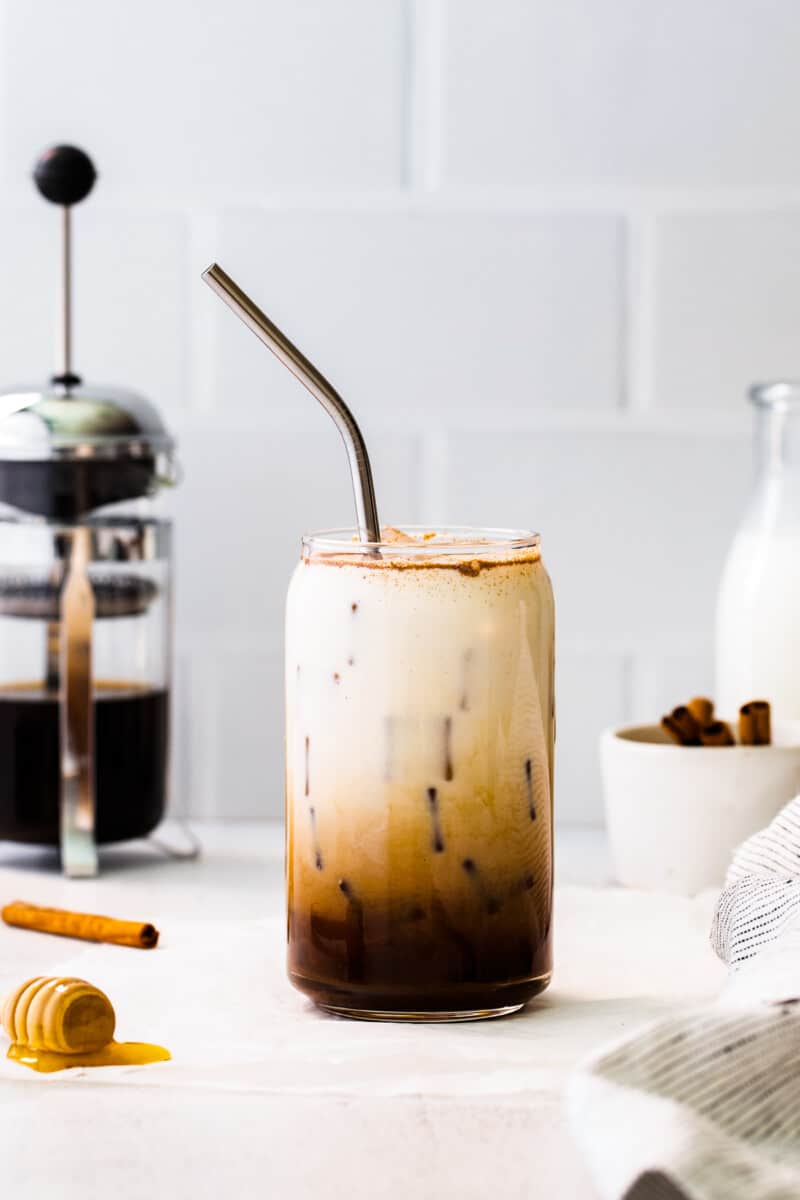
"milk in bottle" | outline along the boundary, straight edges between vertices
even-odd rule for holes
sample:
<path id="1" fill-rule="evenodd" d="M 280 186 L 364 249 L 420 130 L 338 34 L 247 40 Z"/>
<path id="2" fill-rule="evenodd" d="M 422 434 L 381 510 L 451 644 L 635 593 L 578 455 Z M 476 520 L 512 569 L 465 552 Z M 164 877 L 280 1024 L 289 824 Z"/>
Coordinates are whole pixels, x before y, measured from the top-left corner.
<path id="1" fill-rule="evenodd" d="M 757 413 L 757 477 L 753 494 L 726 560 L 718 598 L 716 643 L 717 711 L 729 719 L 744 702 L 757 697 L 770 701 L 777 719 L 800 720 L 800 384 L 776 383 L 754 387 L 749 395 Z"/>

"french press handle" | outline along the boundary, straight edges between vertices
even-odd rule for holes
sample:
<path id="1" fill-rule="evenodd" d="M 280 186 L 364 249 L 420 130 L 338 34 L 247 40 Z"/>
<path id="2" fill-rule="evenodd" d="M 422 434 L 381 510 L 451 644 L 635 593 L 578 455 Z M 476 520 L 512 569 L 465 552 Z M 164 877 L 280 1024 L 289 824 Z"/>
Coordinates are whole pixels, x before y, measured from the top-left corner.
<path id="1" fill-rule="evenodd" d="M 95 600 L 88 569 L 91 558 L 91 530 L 86 527 L 75 527 L 69 539 L 69 556 L 60 596 L 59 667 L 60 824 L 60 844 L 62 868 L 66 876 L 75 878 L 96 876 L 98 869 L 94 753 L 94 709 L 92 655 L 92 636 L 95 613 Z"/>

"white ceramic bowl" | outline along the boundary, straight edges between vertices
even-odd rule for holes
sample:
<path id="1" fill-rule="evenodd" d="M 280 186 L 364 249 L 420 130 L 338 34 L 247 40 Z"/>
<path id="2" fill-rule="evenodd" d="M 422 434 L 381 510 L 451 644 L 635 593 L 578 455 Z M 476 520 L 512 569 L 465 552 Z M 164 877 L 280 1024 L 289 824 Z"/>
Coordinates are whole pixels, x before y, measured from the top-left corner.
<path id="1" fill-rule="evenodd" d="M 769 823 L 785 803 L 800 791 L 800 726 L 795 723 L 773 727 L 773 746 L 684 747 L 673 744 L 659 726 L 639 726 L 607 731 L 601 735 L 600 750 L 606 816 L 616 881 L 631 887 L 693 895 L 704 888 L 721 886 L 735 848 L 752 834 Z"/>

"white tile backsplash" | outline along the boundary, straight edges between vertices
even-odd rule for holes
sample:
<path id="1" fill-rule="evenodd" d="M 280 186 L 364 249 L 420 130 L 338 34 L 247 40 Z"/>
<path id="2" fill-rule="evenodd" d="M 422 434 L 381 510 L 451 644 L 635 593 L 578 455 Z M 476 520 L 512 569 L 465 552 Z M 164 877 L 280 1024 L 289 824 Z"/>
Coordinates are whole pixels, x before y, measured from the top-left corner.
<path id="1" fill-rule="evenodd" d="M 572 650 L 559 646 L 556 670 L 557 731 L 556 735 L 555 812 L 558 823 L 601 824 L 603 819 L 598 747 L 600 734 L 604 729 L 617 727 L 624 722 L 628 704 L 629 662 L 624 654 L 593 650 Z"/>
<path id="2" fill-rule="evenodd" d="M 648 721 L 656 721 L 664 714 L 695 696 L 714 696 L 713 654 L 710 639 L 696 637 L 676 639 L 663 638 L 657 639 L 637 656 L 634 676 L 631 686 L 633 711 L 647 717 Z M 726 719 L 734 718 L 736 714 L 720 713 Z"/>
<path id="3" fill-rule="evenodd" d="M 282 645 L 284 597 L 291 573 L 300 557 L 300 539 L 303 532 L 353 525 L 352 490 L 344 446 L 329 420 L 319 413 L 319 429 L 315 433 L 239 428 L 181 430 L 178 449 L 185 480 L 173 497 L 178 529 L 177 545 L 178 579 L 176 606 L 178 625 L 189 634 L 204 633 L 235 644 L 241 639 L 259 638 L 263 647 L 273 651 Z M 375 439 L 372 452 L 384 513 L 397 513 L 399 521 L 415 519 L 416 444 L 412 438 L 389 435 Z"/>
<path id="4" fill-rule="evenodd" d="M 90 200 L 75 213 L 73 368 L 93 383 L 119 385 L 143 392 L 169 415 L 187 404 L 187 348 L 186 297 L 189 286 L 186 217 L 179 214 L 108 209 Z M 4 268 L 0 284 L 0 387 L 21 382 L 39 384 L 61 367 L 58 321 L 60 294 L 59 222 L 57 212 L 33 193 L 28 210 L 0 209 L 0 260 Z"/>
<path id="5" fill-rule="evenodd" d="M 0 102 L 5 110 L 7 142 L 3 175 L 17 185 L 40 146 L 59 140 L 84 143 L 97 154 L 107 195 L 126 201 L 134 194 L 166 196 L 201 205 L 269 190 L 300 187 L 385 188 L 398 184 L 403 170 L 404 0 L 294 0 L 290 5 L 280 0 L 141 0 L 134 4 L 108 3 L 104 0 L 35 0 L 3 0 L 7 50 L 0 79 Z"/>
<path id="6" fill-rule="evenodd" d="M 800 378 L 800 211 L 732 213 L 683 213 L 664 216 L 657 224 L 654 293 L 654 386 L 656 403 L 664 407 L 742 409 L 747 384 L 775 377 Z"/>
<path id="7" fill-rule="evenodd" d="M 515 435 L 486 433 L 455 434 L 451 437 L 448 465 L 448 519 L 465 523 L 534 528 L 543 534 L 543 556 L 554 582 L 560 634 L 567 638 L 590 638 L 623 646 L 643 645 L 662 632 L 680 636 L 711 635 L 716 587 L 726 548 L 733 534 L 749 472 L 749 446 L 744 438 L 696 438 L 682 434 L 598 433 L 528 433 Z"/>
<path id="8" fill-rule="evenodd" d="M 57 298 L 59 294 L 59 223 L 51 210 L 40 203 L 34 194 L 28 209 L 3 209 L 0 223 L 0 347 L 0 386 L 5 387 L 22 383 L 39 382 L 57 369 Z"/>
<path id="9" fill-rule="evenodd" d="M 443 57 L 442 177 L 445 183 L 483 185 L 491 180 L 517 185 L 623 183 L 669 186 L 800 182 L 795 146 L 800 136 L 800 77 L 796 71 L 797 12 L 791 1 L 763 4 L 756 0 L 674 0 L 656 7 L 633 0 L 559 0 L 447 0 Z"/>
<path id="10" fill-rule="evenodd" d="M 620 399 L 621 279 L 622 230 L 620 221 L 608 216 L 465 212 L 442 210 L 406 211 L 402 207 L 380 212 L 227 212 L 221 220 L 216 256 L 235 277 L 247 280 L 263 308 L 328 374 L 367 424 L 406 421 L 410 413 L 420 425 L 479 408 L 520 412 L 542 408 L 614 408 Z M 283 409 L 308 413 L 309 401 L 283 369 L 268 362 L 265 350 L 217 305 L 217 388 L 230 409 Z"/>
<path id="11" fill-rule="evenodd" d="M 283 660 L 280 652 L 267 652 L 256 642 L 252 647 L 228 651 L 222 655 L 217 664 L 213 707 L 216 748 L 212 787 L 215 811 L 225 810 L 232 818 L 253 819 L 282 816 L 283 811 L 284 748 L 283 725 Z"/>
<path id="12" fill-rule="evenodd" d="M 59 220 L 34 192 L 28 175 L 39 150 L 59 139 L 85 144 L 100 168 L 96 193 L 75 215 L 76 363 L 90 379 L 137 387 L 159 402 L 178 435 L 185 480 L 172 499 L 177 519 L 177 667 L 174 762 L 175 806 L 202 816 L 242 817 L 282 811 L 282 602 L 303 529 L 353 522 L 353 506 L 343 446 L 320 408 L 199 281 L 201 268 L 217 258 L 332 380 L 357 412 L 372 450 L 381 513 L 385 519 L 539 526 L 557 593 L 559 663 L 557 809 L 560 821 L 602 820 L 595 742 L 602 726 L 658 716 L 688 694 L 711 688 L 713 607 L 719 569 L 749 483 L 751 462 L 743 395 L 753 378 L 800 373 L 800 75 L 795 68 L 798 16 L 794 0 L 680 0 L 656 8 L 625 0 L 492 0 L 226 0 L 142 0 L 137 6 L 90 0 L 0 0 L 0 383 L 42 379 L 53 369 Z"/>

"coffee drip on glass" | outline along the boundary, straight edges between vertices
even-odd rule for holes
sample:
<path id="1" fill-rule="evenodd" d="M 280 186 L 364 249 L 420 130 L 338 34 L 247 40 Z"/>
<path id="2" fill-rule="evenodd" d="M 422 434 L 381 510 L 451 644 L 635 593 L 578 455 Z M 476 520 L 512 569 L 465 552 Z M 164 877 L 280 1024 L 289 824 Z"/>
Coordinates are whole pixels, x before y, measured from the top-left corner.
<path id="1" fill-rule="evenodd" d="M 128 391 L 87 386 L 73 368 L 71 348 L 71 208 L 89 194 L 96 176 L 90 158 L 75 147 L 57 146 L 43 154 L 33 176 L 42 195 L 63 210 L 63 259 L 60 370 L 41 388 L 15 388 L 0 395 L 0 839 L 60 847 L 63 871 L 71 877 L 97 874 L 97 845 L 148 835 L 160 822 L 166 809 L 171 657 L 171 523 L 156 516 L 157 494 L 176 481 L 174 443 L 155 408 L 144 397 Z"/>

